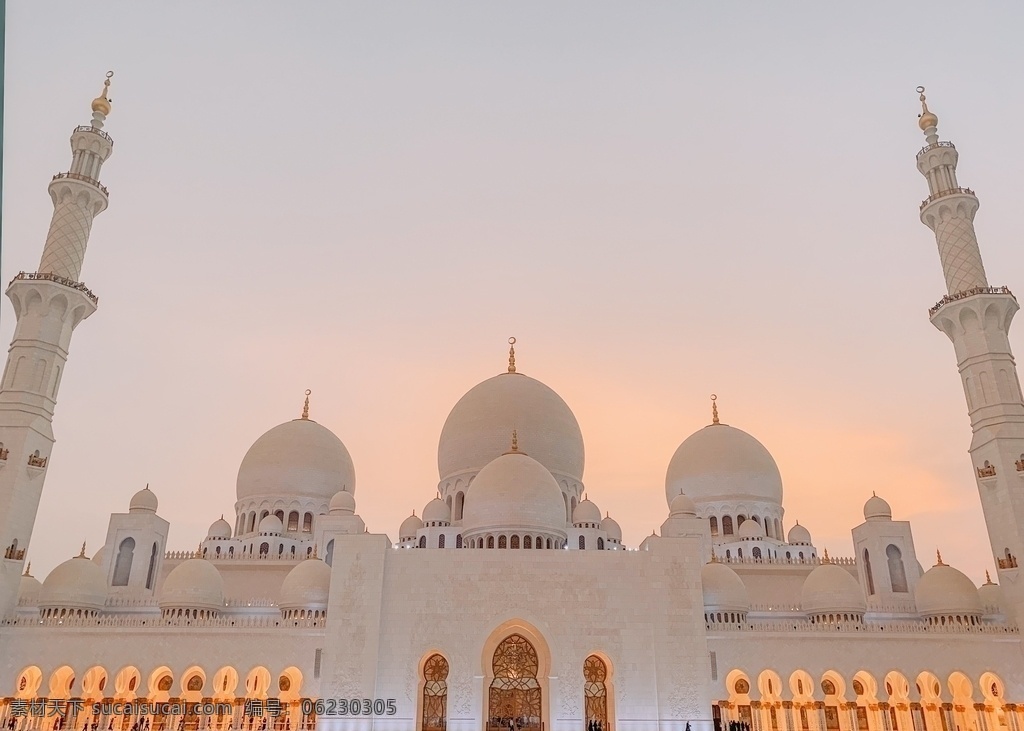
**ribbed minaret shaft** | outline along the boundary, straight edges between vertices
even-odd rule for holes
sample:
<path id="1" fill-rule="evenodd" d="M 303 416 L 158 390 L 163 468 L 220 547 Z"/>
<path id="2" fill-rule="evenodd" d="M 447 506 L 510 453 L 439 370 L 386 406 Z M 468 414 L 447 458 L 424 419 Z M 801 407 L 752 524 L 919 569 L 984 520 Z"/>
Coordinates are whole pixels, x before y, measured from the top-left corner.
<path id="1" fill-rule="evenodd" d="M 7 290 L 17 322 L 0 384 L 0 574 L 0 619 L 8 615 L 15 605 L 23 564 L 33 529 L 53 443 L 52 418 L 74 328 L 95 311 L 98 300 L 79 280 L 93 217 L 107 207 L 107 193 L 97 181 L 101 164 L 111 155 L 112 140 L 101 128 L 111 106 L 106 96 L 109 76 L 102 95 L 93 101 L 93 123 L 76 128 L 71 137 L 73 156 L 69 172 L 56 175 L 48 187 L 55 209 L 38 271 L 16 275 Z"/>
<path id="2" fill-rule="evenodd" d="M 1024 620 L 1024 588 L 1017 580 L 1017 558 L 1024 550 L 1024 400 L 1008 336 L 1009 326 L 1019 306 L 1007 287 L 989 287 L 972 221 L 979 205 L 974 192 L 959 186 L 956 177 L 957 152 L 951 143 L 938 141 L 936 116 L 928 110 L 922 93 L 923 113 L 919 121 L 928 145 L 917 154 L 918 170 L 927 178 L 931 195 L 921 205 L 921 220 L 935 232 L 948 292 L 929 312 L 932 323 L 949 337 L 954 346 L 973 432 L 970 451 L 993 554 L 1012 613 Z"/>

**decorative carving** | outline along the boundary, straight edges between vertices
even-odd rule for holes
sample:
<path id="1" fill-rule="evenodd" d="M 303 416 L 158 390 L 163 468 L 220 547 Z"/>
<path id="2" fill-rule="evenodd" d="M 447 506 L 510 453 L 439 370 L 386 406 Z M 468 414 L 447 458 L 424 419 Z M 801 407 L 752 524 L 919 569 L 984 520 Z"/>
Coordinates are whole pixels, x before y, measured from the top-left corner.
<path id="1" fill-rule="evenodd" d="M 536 650 L 526 638 L 514 633 L 500 643 L 494 654 L 492 666 L 494 677 L 489 690 L 487 720 L 487 728 L 505 728 L 508 719 L 520 719 L 520 729 L 541 728 L 541 690 L 537 677 L 539 666 Z"/>
<path id="2" fill-rule="evenodd" d="M 424 682 L 422 705 L 422 731 L 442 731 L 446 728 L 447 718 L 447 679 L 449 672 L 449 665 L 446 659 L 439 654 L 433 654 L 426 662 L 423 670 Z"/>
<path id="3" fill-rule="evenodd" d="M 996 467 L 986 460 L 982 467 L 977 468 L 978 478 L 984 478 L 996 476 Z"/>
<path id="4" fill-rule="evenodd" d="M 735 694 L 740 695 L 747 694 L 750 689 L 750 685 L 748 681 L 743 678 L 739 678 L 736 682 L 734 686 Z"/>
<path id="5" fill-rule="evenodd" d="M 79 291 L 86 295 L 94 304 L 98 304 L 98 297 L 91 292 L 84 284 L 71 279 L 47 272 L 33 272 L 29 273 L 22 271 L 12 279 L 11 284 L 15 281 L 20 280 L 39 280 L 52 281 L 57 283 Z"/>
<path id="6" fill-rule="evenodd" d="M 1008 294 L 1016 300 L 1009 288 L 1004 285 L 999 287 L 976 287 L 959 291 L 951 295 L 946 295 L 936 303 L 933 307 L 929 309 L 929 316 L 934 315 L 944 305 L 954 301 L 981 294 Z"/>
<path id="7" fill-rule="evenodd" d="M 28 466 L 32 467 L 45 468 L 48 458 L 40 456 L 37 449 L 33 454 L 29 455 L 27 462 Z"/>

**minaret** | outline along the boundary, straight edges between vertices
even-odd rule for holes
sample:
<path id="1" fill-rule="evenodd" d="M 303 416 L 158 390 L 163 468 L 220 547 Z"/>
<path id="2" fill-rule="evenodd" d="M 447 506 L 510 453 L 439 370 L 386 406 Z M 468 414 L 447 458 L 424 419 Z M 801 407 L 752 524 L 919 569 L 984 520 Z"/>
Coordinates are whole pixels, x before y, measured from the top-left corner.
<path id="1" fill-rule="evenodd" d="M 69 172 L 56 174 L 48 187 L 54 210 L 38 271 L 18 273 L 7 289 L 17 322 L 0 386 L 0 551 L 0 618 L 10 615 L 16 601 L 22 567 L 34 524 L 54 440 L 51 421 L 73 330 L 96 310 L 98 299 L 79 279 L 93 218 L 108 206 L 108 193 L 98 180 L 102 165 L 111 155 L 113 142 L 102 128 L 111 107 L 107 94 L 112 73 L 108 73 L 101 95 L 92 102 L 92 123 L 75 128 L 71 137 L 72 161 Z"/>
<path id="2" fill-rule="evenodd" d="M 958 154 L 952 143 L 939 140 L 937 132 L 938 117 L 927 108 L 923 87 L 918 88 L 923 109 L 919 123 L 928 143 L 917 155 L 917 167 L 928 181 L 930 196 L 921 203 L 921 221 L 934 231 L 948 292 L 929 312 L 931 322 L 952 340 L 968 406 L 973 434 L 970 451 L 994 557 L 1004 591 L 1015 615 L 1024 621 L 1024 583 L 1019 578 L 1018 560 L 1024 553 L 1024 401 L 1008 337 L 1010 323 L 1019 306 L 1008 287 L 989 287 L 973 223 L 979 204 L 973 190 L 959 186 L 956 177 Z"/>

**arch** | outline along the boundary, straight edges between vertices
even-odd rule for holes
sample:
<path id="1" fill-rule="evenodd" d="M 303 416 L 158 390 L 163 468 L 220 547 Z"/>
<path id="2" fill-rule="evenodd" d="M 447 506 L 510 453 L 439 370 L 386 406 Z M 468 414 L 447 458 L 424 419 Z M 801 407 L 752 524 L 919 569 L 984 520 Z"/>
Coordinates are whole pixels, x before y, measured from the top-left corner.
<path id="1" fill-rule="evenodd" d="M 445 548 L 445 533 L 444 535 L 443 533 L 439 535 L 438 540 L 438 548 Z"/>
<path id="2" fill-rule="evenodd" d="M 910 685 L 906 677 L 898 671 L 891 671 L 884 677 L 884 688 L 888 697 L 890 722 L 892 731 L 913 731 L 914 727 L 908 711 L 902 710 L 905 708 L 909 709 L 909 703 Z"/>
<path id="3" fill-rule="evenodd" d="M 894 544 L 889 544 L 886 549 L 887 562 L 891 588 L 894 593 L 908 593 L 908 588 L 905 567 L 902 558 L 902 553 L 898 547 Z"/>
<path id="4" fill-rule="evenodd" d="M 313 514 L 310 512 L 305 512 L 303 516 L 302 527 L 302 532 L 307 533 L 312 532 L 313 520 Z"/>
<path id="5" fill-rule="evenodd" d="M 119 543 L 114 569 L 112 581 L 112 586 L 127 586 L 129 581 L 136 543 L 133 537 L 127 537 Z"/>
<path id="6" fill-rule="evenodd" d="M 455 494 L 454 511 L 452 515 L 452 521 L 461 520 L 463 516 L 465 494 L 462 490 Z"/>
<path id="7" fill-rule="evenodd" d="M 58 668 L 52 672 L 49 681 L 49 697 L 59 699 L 67 699 L 71 697 L 71 690 L 74 684 L 75 679 L 74 670 L 69 666 L 65 665 Z"/>
<path id="8" fill-rule="evenodd" d="M 418 542 L 418 547 L 421 548 L 426 548 L 426 537 L 425 535 L 421 535 Z"/>
<path id="9" fill-rule="evenodd" d="M 548 643 L 533 624 L 520 618 L 507 621 L 495 629 L 483 644 L 481 659 L 486 724 L 489 728 L 498 717 L 491 712 L 500 713 L 511 708 L 534 713 L 539 712 L 539 716 L 529 716 L 522 729 L 539 729 L 550 717 L 550 695 L 548 682 L 551 672 L 551 653 Z M 516 669 L 520 677 L 510 677 L 510 669 Z"/>
<path id="10" fill-rule="evenodd" d="M 863 551 L 863 562 L 868 594 L 873 595 L 875 594 L 874 583 L 869 552 L 866 547 Z"/>
<path id="11" fill-rule="evenodd" d="M 42 673 L 39 667 L 33 665 L 25 668 L 18 676 L 13 694 L 14 697 L 21 699 L 30 699 L 38 697 L 38 691 L 42 681 Z"/>
<path id="12" fill-rule="evenodd" d="M 592 653 L 584 661 L 583 667 L 584 683 L 584 698 L 585 718 L 589 730 L 591 723 L 597 723 L 601 729 L 609 728 L 610 715 L 608 682 L 609 678 L 608 664 L 604 658 Z"/>
<path id="13" fill-rule="evenodd" d="M 717 536 L 719 531 L 718 520 L 717 516 L 710 516 L 709 520 L 710 526 L 711 535 Z"/>
<path id="14" fill-rule="evenodd" d="M 328 543 L 325 550 L 325 556 L 324 561 L 328 566 L 332 566 L 333 564 L 334 539 L 331 539 Z"/>
<path id="15" fill-rule="evenodd" d="M 449 673 L 449 664 L 446 658 L 439 653 L 435 652 L 422 661 L 419 675 L 421 679 L 420 706 L 421 731 L 444 731 L 447 724 L 447 697 L 448 693 L 447 680 Z"/>
<path id="16" fill-rule="evenodd" d="M 90 700 L 97 700 L 104 697 L 108 678 L 107 670 L 100 666 L 93 666 L 86 671 L 82 679 L 82 698 Z"/>
<path id="17" fill-rule="evenodd" d="M 203 689 L 206 684 L 206 674 L 199 666 L 192 666 L 185 671 L 181 676 L 180 697 L 189 702 L 199 702 L 203 696 Z"/>
<path id="18" fill-rule="evenodd" d="M 271 676 L 267 668 L 260 666 L 256 666 L 248 673 L 245 683 L 246 698 L 266 698 L 271 682 Z"/>
<path id="19" fill-rule="evenodd" d="M 293 510 L 288 513 L 288 516 L 286 526 L 286 531 L 291 532 L 297 532 L 299 529 L 300 516 L 298 511 Z"/>
<path id="20" fill-rule="evenodd" d="M 299 700 L 301 697 L 303 678 L 301 671 L 295 666 L 290 666 L 281 673 L 278 679 L 278 696 L 281 700 L 290 702 Z"/>
<path id="21" fill-rule="evenodd" d="M 722 535 L 733 535 L 733 521 L 732 517 L 727 515 L 722 517 Z"/>
<path id="22" fill-rule="evenodd" d="M 759 560 L 762 558 L 762 552 L 760 547 L 754 546 L 752 549 L 752 558 Z"/>
<path id="23" fill-rule="evenodd" d="M 806 703 L 810 703 L 814 702 L 814 695 L 815 689 L 814 682 L 808 671 L 801 669 L 795 671 L 790 675 L 789 682 L 789 686 L 794 702 Z"/>
<path id="24" fill-rule="evenodd" d="M 234 699 L 239 680 L 239 676 L 237 670 L 230 666 L 224 666 L 215 673 L 212 686 L 212 697 L 224 699 Z"/>
<path id="25" fill-rule="evenodd" d="M 284 524 L 285 522 L 285 515 L 283 509 L 276 509 L 273 514 Z"/>
<path id="26" fill-rule="evenodd" d="M 173 685 L 173 674 L 169 667 L 165 666 L 160 666 L 151 673 L 147 684 L 148 690 L 147 697 L 155 701 L 166 702 L 170 696 L 169 694 Z"/>
<path id="27" fill-rule="evenodd" d="M 757 681 L 757 687 L 762 700 L 772 702 L 781 701 L 781 695 L 784 687 L 781 679 L 775 671 L 771 670 L 764 670 L 759 675 Z"/>
<path id="28" fill-rule="evenodd" d="M 585 536 L 581 534 L 578 538 L 578 550 L 586 550 L 586 543 Z"/>

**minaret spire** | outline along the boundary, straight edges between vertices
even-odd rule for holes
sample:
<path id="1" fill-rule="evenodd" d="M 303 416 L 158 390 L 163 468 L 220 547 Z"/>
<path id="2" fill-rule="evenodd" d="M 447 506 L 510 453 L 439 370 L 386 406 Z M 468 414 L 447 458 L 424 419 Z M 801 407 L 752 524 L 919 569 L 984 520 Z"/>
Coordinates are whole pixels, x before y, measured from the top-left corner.
<path id="1" fill-rule="evenodd" d="M 921 221 L 934 231 L 948 293 L 929 311 L 932 324 L 952 340 L 974 435 L 969 448 L 991 545 L 1007 601 L 1018 621 L 1024 618 L 1024 583 L 1018 579 L 1018 558 L 1024 551 L 1024 498 L 1019 487 L 1024 469 L 1024 400 L 1007 332 L 1019 305 L 1008 287 L 989 287 L 973 222 L 979 203 L 974 191 L 960 186 L 955 176 L 959 156 L 952 142 L 939 141 L 937 131 L 938 117 L 928 108 L 923 87 L 918 87 L 922 109 L 918 122 L 928 144 L 917 153 L 917 168 L 927 180 L 930 194 L 921 205 Z"/>
<path id="2" fill-rule="evenodd" d="M 0 620 L 9 615 L 16 601 L 22 565 L 32 533 L 53 444 L 52 419 L 74 329 L 97 309 L 98 298 L 79 280 L 93 219 L 108 206 L 108 193 L 99 182 L 100 169 L 112 152 L 113 140 L 101 129 L 112 108 L 108 95 L 112 73 L 107 74 L 101 94 L 91 102 L 92 122 L 75 128 L 71 136 L 72 159 L 68 171 L 55 175 L 48 187 L 54 210 L 37 272 L 19 272 L 7 289 L 17 321 L 0 384 L 0 456 L 8 467 L 0 470 L 0 550 L 7 560 L 0 560 Z"/>
<path id="3" fill-rule="evenodd" d="M 511 337 L 507 340 L 510 346 L 509 350 L 508 365 L 508 373 L 516 373 L 515 353 L 514 346 L 516 342 L 516 337 Z"/>

